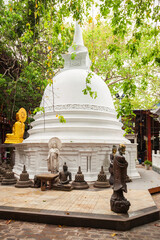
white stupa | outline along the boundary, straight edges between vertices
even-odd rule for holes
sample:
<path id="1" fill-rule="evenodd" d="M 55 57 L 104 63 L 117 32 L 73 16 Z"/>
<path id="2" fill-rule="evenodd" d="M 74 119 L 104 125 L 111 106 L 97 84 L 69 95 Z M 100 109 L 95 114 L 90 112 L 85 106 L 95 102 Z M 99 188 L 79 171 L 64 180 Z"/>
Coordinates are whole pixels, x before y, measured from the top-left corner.
<path id="1" fill-rule="evenodd" d="M 128 171 L 128 175 L 132 178 L 137 178 L 139 175 L 135 167 L 136 151 L 136 145 L 131 143 L 123 135 L 122 125 L 117 118 L 112 98 L 108 87 L 100 77 L 94 73 L 92 74 L 90 86 L 92 91 L 97 92 L 97 98 L 91 98 L 90 94 L 84 95 L 82 91 L 86 88 L 86 79 L 90 70 L 90 62 L 87 48 L 84 45 L 80 26 L 76 23 L 73 45 L 69 49 L 68 53 L 63 55 L 65 61 L 64 68 L 53 79 L 53 84 L 46 87 L 40 106 L 44 107 L 45 113 L 36 113 L 35 120 L 32 124 L 32 128 L 29 132 L 30 136 L 20 144 L 16 144 L 16 160 L 14 170 L 18 174 L 22 171 L 22 167 L 25 163 L 28 172 L 32 178 L 37 174 L 47 172 L 47 164 L 46 160 L 48 151 L 48 140 L 53 137 L 58 137 L 62 142 L 60 167 L 65 161 L 73 175 L 75 175 L 80 165 L 86 180 L 96 180 L 102 164 L 107 172 L 108 171 L 109 159 L 113 144 L 118 146 L 121 142 L 126 144 L 126 158 L 129 164 Z M 67 123 L 61 123 L 55 115 L 63 115 Z"/>

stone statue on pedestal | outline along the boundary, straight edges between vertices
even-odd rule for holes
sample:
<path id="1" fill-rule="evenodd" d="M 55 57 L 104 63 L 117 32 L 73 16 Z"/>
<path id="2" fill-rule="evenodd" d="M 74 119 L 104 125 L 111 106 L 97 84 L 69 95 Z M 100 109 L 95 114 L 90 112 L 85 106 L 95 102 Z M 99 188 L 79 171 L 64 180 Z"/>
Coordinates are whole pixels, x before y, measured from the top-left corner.
<path id="1" fill-rule="evenodd" d="M 127 213 L 128 210 L 130 206 L 130 202 L 124 197 L 123 192 L 127 192 L 126 178 L 127 174 L 127 170 L 128 164 L 123 155 L 124 153 L 125 155 L 125 150 L 126 146 L 124 144 L 120 144 L 118 149 L 119 153 L 120 154 L 115 155 L 113 163 L 114 185 L 113 183 L 113 193 L 111 197 L 110 203 L 111 205 L 111 210 L 117 213 Z"/>
<path id="2" fill-rule="evenodd" d="M 114 144 L 112 148 L 112 153 L 110 155 L 110 164 L 109 169 L 108 169 L 111 175 L 110 176 L 109 181 L 110 185 L 113 185 L 114 181 L 113 169 L 113 165 L 114 157 L 117 151 L 117 148 Z"/>
<path id="3" fill-rule="evenodd" d="M 68 184 L 71 180 L 72 182 L 71 172 L 68 171 L 68 167 L 65 162 L 63 166 L 63 172 L 62 170 L 59 174 L 60 184 Z"/>
<path id="4" fill-rule="evenodd" d="M 68 191 L 72 190 L 72 187 L 70 183 L 69 185 L 70 180 L 71 182 L 72 180 L 71 172 L 68 171 L 68 165 L 67 167 L 66 162 L 65 164 L 64 162 L 63 169 L 59 174 L 59 181 L 55 184 L 53 184 L 53 189 L 59 190 L 63 190 Z"/>
<path id="5" fill-rule="evenodd" d="M 48 167 L 48 171 L 51 171 L 51 173 L 55 173 L 59 172 L 59 157 L 60 153 L 59 151 L 61 147 L 61 142 L 59 138 L 55 137 L 54 137 L 50 139 L 48 145 L 49 149 L 48 158 L 47 156 Z"/>
<path id="6" fill-rule="evenodd" d="M 6 135 L 5 143 L 22 143 L 23 141 L 23 137 L 25 129 L 25 125 L 24 122 L 26 121 L 27 115 L 26 110 L 23 108 L 21 108 L 16 114 L 16 120 L 17 120 L 13 126 L 12 128 L 12 132 L 10 135 L 9 133 L 7 134 Z"/>

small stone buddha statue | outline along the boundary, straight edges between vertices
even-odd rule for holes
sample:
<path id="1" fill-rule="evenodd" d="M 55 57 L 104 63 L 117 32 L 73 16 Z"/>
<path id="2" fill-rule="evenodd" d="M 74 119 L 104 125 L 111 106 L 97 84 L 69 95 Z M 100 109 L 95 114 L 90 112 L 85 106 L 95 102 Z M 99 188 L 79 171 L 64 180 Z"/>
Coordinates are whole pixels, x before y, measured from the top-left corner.
<path id="1" fill-rule="evenodd" d="M 62 170 L 59 174 L 60 184 L 67 184 L 71 181 L 72 181 L 71 173 L 68 171 L 68 166 L 66 165 L 66 161 L 63 166 L 63 172 Z"/>
<path id="2" fill-rule="evenodd" d="M 17 120 L 13 126 L 12 128 L 12 132 L 10 135 L 9 133 L 7 134 L 6 135 L 5 143 L 22 143 L 23 141 L 23 137 L 25 129 L 25 125 L 24 122 L 26 121 L 27 115 L 26 110 L 23 108 L 21 108 L 16 114 L 16 120 Z"/>
<path id="3" fill-rule="evenodd" d="M 60 190 L 64 190 L 68 191 L 72 190 L 72 188 L 71 184 L 68 183 L 71 181 L 72 181 L 71 173 L 68 170 L 68 165 L 67 167 L 66 163 L 64 163 L 63 168 L 63 169 L 59 174 L 59 179 L 58 183 L 54 184 L 53 185 L 53 189 Z"/>

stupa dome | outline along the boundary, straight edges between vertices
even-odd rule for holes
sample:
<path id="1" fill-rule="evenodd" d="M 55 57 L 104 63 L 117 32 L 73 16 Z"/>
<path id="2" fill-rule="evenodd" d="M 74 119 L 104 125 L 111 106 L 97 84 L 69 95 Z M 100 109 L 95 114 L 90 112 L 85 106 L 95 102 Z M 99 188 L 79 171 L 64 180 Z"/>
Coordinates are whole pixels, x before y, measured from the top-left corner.
<path id="1" fill-rule="evenodd" d="M 84 45 L 80 26 L 76 22 L 76 27 L 73 45 L 69 49 L 68 53 L 63 55 L 65 62 L 64 67 L 53 79 L 53 84 L 48 85 L 45 90 L 40 107 L 44 108 L 44 114 L 36 113 L 35 120 L 32 124 L 33 129 L 29 130 L 30 137 L 24 141 L 24 143 L 31 142 L 48 142 L 53 136 L 60 138 L 62 142 L 84 142 L 88 143 L 92 142 L 111 143 L 123 142 L 130 143 L 127 139 L 123 137 L 124 131 L 121 129 L 122 125 L 117 118 L 116 113 L 111 95 L 107 85 L 105 83 L 98 75 L 90 71 L 90 62 L 87 48 Z M 90 83 L 87 84 L 91 89 L 91 91 L 98 93 L 95 99 L 93 93 L 93 99 L 89 94 L 84 95 L 83 90 L 86 88 L 86 79 L 89 73 L 91 74 Z M 67 123 L 61 123 L 55 115 L 63 115 Z M 73 53 L 75 57 L 71 57 Z"/>
<path id="2" fill-rule="evenodd" d="M 45 91 L 44 96 L 41 103 L 41 108 L 43 105 L 47 113 L 48 112 L 53 111 L 53 103 L 56 110 L 61 110 L 78 108 L 81 110 L 87 108 L 87 110 L 96 110 L 109 111 L 115 114 L 115 111 L 111 95 L 109 90 L 107 86 L 104 82 L 99 76 L 92 72 L 91 84 L 89 84 L 91 91 L 97 92 L 97 98 L 92 98 L 89 94 L 85 95 L 82 91 L 86 88 L 86 79 L 88 74 L 88 70 L 84 69 L 69 69 L 64 71 L 63 71 L 53 78 L 53 86 L 48 85 Z M 55 95 L 54 98 L 54 103 L 53 100 L 53 95 Z"/>

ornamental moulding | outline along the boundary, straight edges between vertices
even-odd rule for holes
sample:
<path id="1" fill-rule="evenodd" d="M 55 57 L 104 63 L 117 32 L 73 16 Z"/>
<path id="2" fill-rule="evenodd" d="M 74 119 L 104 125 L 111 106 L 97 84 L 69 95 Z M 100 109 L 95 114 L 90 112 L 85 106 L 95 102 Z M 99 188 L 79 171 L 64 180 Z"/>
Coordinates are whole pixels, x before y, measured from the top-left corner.
<path id="1" fill-rule="evenodd" d="M 62 105 L 55 105 L 54 111 L 55 110 L 55 111 L 62 110 L 69 110 L 67 111 L 74 110 L 83 110 L 87 111 L 89 110 L 103 112 L 108 112 L 115 113 L 115 110 L 111 108 L 103 106 L 94 105 L 86 104 L 66 104 Z M 46 112 L 48 112 L 53 111 L 53 106 L 48 106 L 50 107 L 45 107 Z"/>

